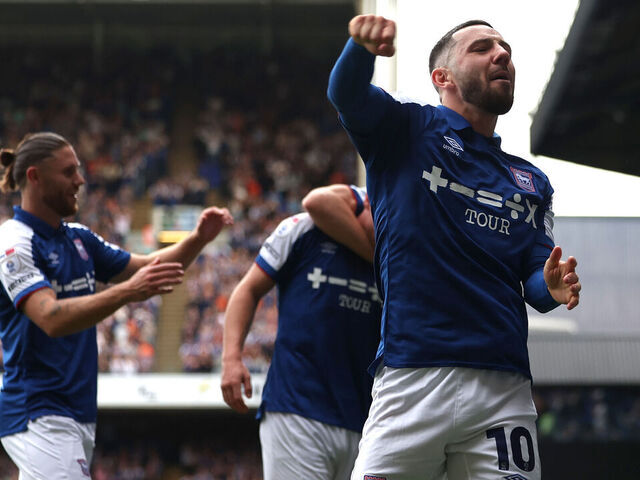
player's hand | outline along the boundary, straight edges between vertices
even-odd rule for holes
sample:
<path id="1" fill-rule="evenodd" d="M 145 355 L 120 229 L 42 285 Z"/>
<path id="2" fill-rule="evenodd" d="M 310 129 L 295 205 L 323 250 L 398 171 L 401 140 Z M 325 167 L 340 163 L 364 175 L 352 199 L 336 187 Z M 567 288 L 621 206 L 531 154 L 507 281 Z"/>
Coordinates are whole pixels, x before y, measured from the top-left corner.
<path id="1" fill-rule="evenodd" d="M 204 210 L 200 215 L 196 229 L 196 234 L 203 242 L 207 243 L 215 238 L 224 227 L 233 224 L 233 219 L 228 209 L 213 206 Z"/>
<path id="2" fill-rule="evenodd" d="M 355 42 L 363 46 L 372 54 L 382 56 L 392 57 L 395 52 L 394 41 L 396 33 L 396 23 L 393 21 L 380 16 L 370 15 L 360 15 L 353 18 L 349 24 L 349 33 Z"/>
<path id="3" fill-rule="evenodd" d="M 555 300 L 559 303 L 567 305 L 569 311 L 578 305 L 581 287 L 578 276 L 575 270 L 577 264 L 577 260 L 571 256 L 566 261 L 561 261 L 562 251 L 560 247 L 556 246 L 552 251 L 544 266 L 544 278 L 550 293 Z"/>
<path id="4" fill-rule="evenodd" d="M 129 301 L 142 301 L 152 296 L 159 294 L 164 294 L 172 292 L 175 285 L 179 284 L 183 281 L 184 271 L 182 264 L 178 262 L 161 262 L 157 256 L 152 262 L 142 267 L 130 277 L 127 281 L 120 284 L 125 291 L 130 295 Z"/>
<path id="5" fill-rule="evenodd" d="M 244 393 L 248 399 L 252 397 L 251 375 L 245 365 L 241 360 L 227 360 L 223 362 L 221 382 L 221 387 L 224 401 L 234 410 L 240 413 L 248 413 L 248 408 L 243 399 L 242 392 L 244 387 Z"/>

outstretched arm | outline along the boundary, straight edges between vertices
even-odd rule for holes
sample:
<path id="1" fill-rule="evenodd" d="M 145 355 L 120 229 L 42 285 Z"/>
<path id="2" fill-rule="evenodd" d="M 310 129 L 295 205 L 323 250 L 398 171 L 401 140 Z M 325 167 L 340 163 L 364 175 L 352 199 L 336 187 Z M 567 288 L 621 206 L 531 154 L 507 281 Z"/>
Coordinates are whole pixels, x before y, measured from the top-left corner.
<path id="1" fill-rule="evenodd" d="M 242 352 L 247 335 L 251 326 L 256 309 L 261 298 L 274 286 L 275 282 L 254 263 L 247 273 L 235 288 L 231 295 L 226 309 L 223 338 L 222 371 L 221 387 L 224 400 L 230 407 L 241 413 L 245 413 L 249 410 L 242 397 L 242 387 L 247 398 L 252 397 L 251 376 L 242 359 Z"/>
<path id="2" fill-rule="evenodd" d="M 340 114 L 343 122 L 348 129 L 361 134 L 371 132 L 379 123 L 385 112 L 385 106 L 388 98 L 382 90 L 370 84 L 374 69 L 375 55 L 391 56 L 396 52 L 393 44 L 395 37 L 395 22 L 378 16 L 370 15 L 361 15 L 353 18 L 349 24 L 349 32 L 351 36 L 331 73 L 327 93 L 330 100 Z"/>
<path id="3" fill-rule="evenodd" d="M 233 224 L 233 219 L 226 208 L 210 207 L 201 212 L 196 228 L 188 236 L 179 242 L 146 255 L 132 254 L 129 263 L 122 272 L 114 277 L 111 281 L 118 282 L 130 277 L 142 267 L 150 263 L 157 258 L 162 262 L 178 262 L 186 269 L 207 244 L 215 238 L 224 227 Z"/>
<path id="4" fill-rule="evenodd" d="M 341 184 L 329 185 L 331 186 L 317 188 L 308 193 L 302 201 L 302 205 L 308 212 L 318 228 L 338 242 L 344 245 L 369 262 L 373 262 L 374 248 L 373 228 L 370 209 L 367 199 L 361 206 L 361 210 L 357 217 L 358 199 L 354 196 L 356 195 L 348 185 Z"/>
<path id="5" fill-rule="evenodd" d="M 174 285 L 181 283 L 184 272 L 181 264 L 174 262 L 161 263 L 157 258 L 148 265 L 140 269 L 129 279 L 99 293 L 64 299 L 57 299 L 55 291 L 50 288 L 43 288 L 34 292 L 23 302 L 22 307 L 24 313 L 49 336 L 56 337 L 67 335 L 81 331 L 94 325 L 127 303 L 134 301 L 141 301 L 157 294 L 165 294 L 172 291 Z"/>

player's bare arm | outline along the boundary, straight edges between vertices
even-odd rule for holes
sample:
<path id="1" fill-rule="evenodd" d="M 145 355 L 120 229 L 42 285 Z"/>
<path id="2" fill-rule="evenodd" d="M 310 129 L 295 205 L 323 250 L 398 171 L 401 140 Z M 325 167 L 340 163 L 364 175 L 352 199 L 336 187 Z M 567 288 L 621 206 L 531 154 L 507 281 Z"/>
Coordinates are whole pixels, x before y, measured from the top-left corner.
<path id="1" fill-rule="evenodd" d="M 240 413 L 248 413 L 248 408 L 243 399 L 242 394 L 244 388 L 244 394 L 250 399 L 252 395 L 251 376 L 242 359 L 242 351 L 260 299 L 275 285 L 274 281 L 254 263 L 251 268 L 235 288 L 230 297 L 225 316 L 223 343 L 221 388 L 224 400 L 231 408 Z"/>
<path id="2" fill-rule="evenodd" d="M 368 51 L 374 55 L 385 56 L 389 57 L 395 55 L 395 49 L 394 42 L 396 31 L 396 25 L 394 21 L 380 16 L 370 15 L 360 15 L 353 18 L 349 24 L 349 33 L 355 42 L 365 47 Z"/>
<path id="3" fill-rule="evenodd" d="M 137 271 L 157 258 L 162 262 L 180 262 L 185 269 L 190 265 L 207 243 L 213 240 L 223 228 L 233 224 L 233 218 L 227 209 L 213 206 L 204 210 L 200 216 L 196 227 L 187 237 L 177 243 L 146 255 L 132 254 L 129 263 L 122 272 L 113 278 L 113 282 L 119 282 L 131 277 Z"/>
<path id="4" fill-rule="evenodd" d="M 302 205 L 309 214 L 318 228 L 338 242 L 346 246 L 355 253 L 367 261 L 372 262 L 374 254 L 373 227 L 369 219 L 361 221 L 355 215 L 356 206 L 357 202 L 349 185 L 337 184 L 324 187 L 317 188 L 308 193 L 302 201 Z M 368 203 L 360 215 L 371 215 Z"/>
<path id="5" fill-rule="evenodd" d="M 577 265 L 577 260 L 571 256 L 565 261 L 561 261 L 562 251 L 560 247 L 556 246 L 552 251 L 544 266 L 544 278 L 551 295 L 558 303 L 566 304 L 569 311 L 578 305 L 580 295 L 581 285 L 579 278 L 575 270 Z"/>
<path id="6" fill-rule="evenodd" d="M 49 336 L 56 337 L 67 335 L 81 331 L 94 325 L 127 303 L 134 301 L 142 301 L 154 295 L 170 293 L 174 286 L 182 282 L 184 271 L 182 265 L 177 262 L 168 262 L 162 263 L 156 259 L 150 264 L 140 269 L 128 280 L 95 294 L 63 299 L 57 299 L 54 289 L 46 288 L 36 291 L 27 298 L 22 307 L 25 314 Z"/>

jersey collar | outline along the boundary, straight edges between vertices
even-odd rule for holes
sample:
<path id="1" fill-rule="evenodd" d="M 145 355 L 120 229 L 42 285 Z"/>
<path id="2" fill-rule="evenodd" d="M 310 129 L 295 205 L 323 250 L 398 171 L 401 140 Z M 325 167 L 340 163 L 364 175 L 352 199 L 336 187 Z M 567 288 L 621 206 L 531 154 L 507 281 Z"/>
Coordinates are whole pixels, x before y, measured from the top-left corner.
<path id="1" fill-rule="evenodd" d="M 469 130 L 475 134 L 475 136 L 483 138 L 490 143 L 499 148 L 501 144 L 501 138 L 498 134 L 494 132 L 492 137 L 490 138 L 485 137 L 475 132 L 467 120 L 463 116 L 451 109 L 442 105 L 436 106 L 446 119 L 452 129 L 458 131 Z"/>
<path id="2" fill-rule="evenodd" d="M 29 226 L 40 235 L 46 238 L 52 238 L 63 226 L 62 221 L 58 229 L 54 228 L 36 216 L 24 210 L 19 206 L 15 205 L 13 208 L 14 214 L 13 218 Z"/>

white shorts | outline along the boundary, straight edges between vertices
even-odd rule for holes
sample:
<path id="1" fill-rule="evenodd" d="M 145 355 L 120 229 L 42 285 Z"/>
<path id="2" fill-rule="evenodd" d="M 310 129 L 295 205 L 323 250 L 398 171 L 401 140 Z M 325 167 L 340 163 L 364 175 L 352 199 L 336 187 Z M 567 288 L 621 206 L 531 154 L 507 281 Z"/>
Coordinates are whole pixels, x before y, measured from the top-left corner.
<path id="1" fill-rule="evenodd" d="M 27 431 L 17 433 L 2 438 L 2 445 L 20 471 L 20 480 L 87 480 L 90 476 L 90 463 L 94 448 L 95 430 L 95 423 L 85 424 L 79 423 L 70 418 L 55 415 L 41 417 L 29 422 Z"/>
<path id="2" fill-rule="evenodd" d="M 378 368 L 373 387 L 373 402 L 363 432 L 360 449 L 351 480 L 540 480 L 541 474 L 537 442 L 536 422 L 537 414 L 532 398 L 530 381 L 520 374 L 497 371 L 452 367 L 422 368 L 394 368 L 382 366 Z"/>
<path id="3" fill-rule="evenodd" d="M 264 480 L 348 480 L 357 455 L 358 443 L 361 437 L 359 433 L 306 418 L 295 414 L 287 413 L 266 412 L 260 423 L 260 437 L 262 452 Z"/>

